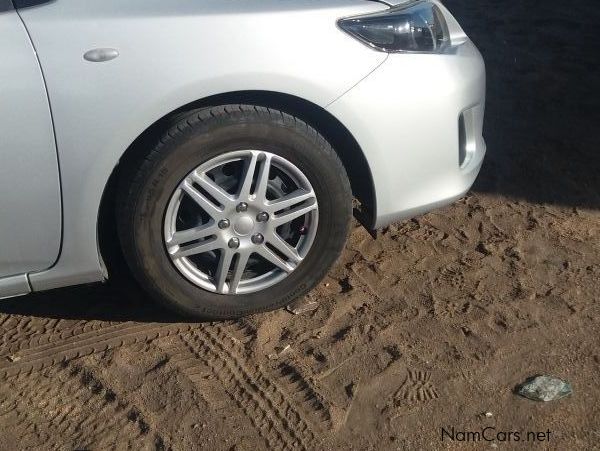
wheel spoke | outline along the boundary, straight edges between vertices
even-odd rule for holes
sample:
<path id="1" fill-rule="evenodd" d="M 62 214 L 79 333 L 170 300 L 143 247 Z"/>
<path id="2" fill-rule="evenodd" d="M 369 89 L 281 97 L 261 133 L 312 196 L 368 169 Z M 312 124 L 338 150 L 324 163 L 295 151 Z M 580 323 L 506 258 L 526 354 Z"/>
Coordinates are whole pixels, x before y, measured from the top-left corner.
<path id="1" fill-rule="evenodd" d="M 315 195 L 313 191 L 308 191 L 301 189 L 299 189 L 282 197 L 268 204 L 268 209 L 273 213 L 284 209 L 292 207 L 298 204 L 307 200 L 315 198 Z"/>
<path id="2" fill-rule="evenodd" d="M 235 294 L 242 277 L 250 256 L 251 252 L 243 252 L 238 254 L 238 258 L 233 270 L 233 275 L 231 280 L 229 284 L 229 294 Z"/>
<path id="3" fill-rule="evenodd" d="M 214 235 L 217 230 L 213 221 L 211 223 L 203 225 L 189 229 L 181 231 L 177 231 L 173 234 L 171 238 L 167 240 L 166 244 L 170 247 L 171 246 L 180 245 L 194 241 L 208 238 L 212 235 Z"/>
<path id="4" fill-rule="evenodd" d="M 196 244 L 192 244 L 185 246 L 181 246 L 174 248 L 172 252 L 170 251 L 171 256 L 175 259 L 203 253 L 211 251 L 219 248 L 220 246 L 217 238 L 213 238 Z"/>
<path id="5" fill-rule="evenodd" d="M 301 205 L 294 208 L 281 213 L 273 217 L 273 226 L 278 227 L 291 221 L 312 211 L 318 208 L 316 202 L 314 202 L 308 205 Z"/>
<path id="6" fill-rule="evenodd" d="M 209 200 L 201 193 L 195 188 L 192 185 L 188 180 L 185 180 L 181 187 L 205 212 L 215 219 L 219 217 L 222 212 L 222 210 Z"/>
<path id="7" fill-rule="evenodd" d="M 234 202 L 233 197 L 229 195 L 226 191 L 219 186 L 213 181 L 205 175 L 194 174 L 193 177 L 194 181 L 199 185 L 224 207 Z"/>
<path id="8" fill-rule="evenodd" d="M 302 261 L 302 256 L 301 258 L 296 248 L 293 247 L 279 236 L 275 231 L 268 238 L 268 242 L 293 263 L 296 265 Z"/>
<path id="9" fill-rule="evenodd" d="M 290 273 L 296 268 L 281 258 L 275 253 L 266 246 L 260 246 L 256 251 L 264 258 L 271 263 L 281 269 L 287 273 Z"/>
<path id="10" fill-rule="evenodd" d="M 266 194 L 269 180 L 269 176 L 271 167 L 271 156 L 267 155 L 261 165 L 258 176 L 254 194 L 256 199 L 262 201 L 264 204 L 266 201 Z"/>
<path id="11" fill-rule="evenodd" d="M 234 252 L 228 249 L 223 249 L 221 252 L 220 258 L 217 270 L 215 276 L 215 284 L 217 293 L 225 294 L 226 292 L 225 287 L 226 281 L 231 264 L 234 254 Z"/>
<path id="12" fill-rule="evenodd" d="M 258 160 L 258 152 L 252 152 L 247 164 L 243 177 L 243 181 L 242 185 L 238 194 L 240 199 L 246 199 L 249 197 L 251 188 L 255 173 Z"/>

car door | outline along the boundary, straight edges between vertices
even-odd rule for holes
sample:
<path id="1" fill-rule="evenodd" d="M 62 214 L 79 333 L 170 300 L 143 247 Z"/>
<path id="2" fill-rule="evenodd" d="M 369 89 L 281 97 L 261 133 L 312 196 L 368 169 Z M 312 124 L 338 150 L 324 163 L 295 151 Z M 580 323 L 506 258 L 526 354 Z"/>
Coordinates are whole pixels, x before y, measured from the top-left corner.
<path id="1" fill-rule="evenodd" d="M 21 294 L 13 291 L 7 294 L 4 288 L 11 285 L 7 281 L 25 273 L 43 270 L 53 265 L 59 254 L 61 239 L 61 209 L 59 171 L 50 108 L 43 78 L 36 54 L 25 28 L 10 0 L 0 0 L 0 297 L 10 294 Z"/>

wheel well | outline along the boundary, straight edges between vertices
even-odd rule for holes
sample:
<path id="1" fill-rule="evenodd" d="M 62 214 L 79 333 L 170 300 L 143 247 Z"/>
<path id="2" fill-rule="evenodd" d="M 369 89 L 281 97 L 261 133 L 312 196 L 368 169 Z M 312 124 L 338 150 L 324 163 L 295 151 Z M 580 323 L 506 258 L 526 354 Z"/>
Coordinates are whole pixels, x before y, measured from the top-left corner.
<path id="1" fill-rule="evenodd" d="M 248 104 L 272 108 L 284 111 L 301 119 L 317 130 L 332 146 L 340 158 L 348 174 L 354 196 L 360 204 L 355 209 L 355 216 L 366 228 L 371 229 L 375 219 L 376 200 L 373 180 L 369 166 L 362 150 L 353 136 L 343 124 L 323 108 L 313 103 L 291 95 L 265 91 L 243 91 L 212 96 L 186 105 L 168 114 L 153 124 L 140 135 L 128 148 L 113 171 L 104 191 L 98 218 L 98 239 L 100 252 L 108 266 L 114 252 L 114 245 L 109 247 L 117 239 L 114 214 L 120 174 L 138 163 L 166 130 L 182 115 L 194 109 L 231 104 Z"/>

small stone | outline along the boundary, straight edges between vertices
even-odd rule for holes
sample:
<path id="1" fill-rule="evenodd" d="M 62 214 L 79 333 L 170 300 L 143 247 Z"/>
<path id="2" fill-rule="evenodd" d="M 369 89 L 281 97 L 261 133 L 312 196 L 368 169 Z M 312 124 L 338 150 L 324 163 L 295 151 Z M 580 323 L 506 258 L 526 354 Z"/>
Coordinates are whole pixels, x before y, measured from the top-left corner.
<path id="1" fill-rule="evenodd" d="M 271 360 L 275 360 L 291 351 L 291 346 L 292 345 L 288 344 L 283 347 L 276 347 L 275 349 L 275 353 L 269 354 L 268 357 Z"/>
<path id="2" fill-rule="evenodd" d="M 312 300 L 304 301 L 306 300 L 299 300 L 287 306 L 286 309 L 293 314 L 297 315 L 305 313 L 316 310 L 320 304 L 316 301 Z"/>
<path id="3" fill-rule="evenodd" d="M 568 382 L 551 376 L 543 375 L 538 375 L 528 379 L 517 387 L 517 394 L 526 398 L 537 401 L 542 401 L 546 402 L 560 399 L 571 394 L 572 394 L 572 385 Z"/>
<path id="4" fill-rule="evenodd" d="M 6 356 L 6 357 L 9 361 L 15 363 L 13 362 L 17 362 L 22 359 L 21 358 L 21 357 L 13 355 L 8 355 L 10 356 Z"/>
<path id="5" fill-rule="evenodd" d="M 494 415 L 493 414 L 492 412 L 485 412 L 485 417 L 490 418 Z"/>

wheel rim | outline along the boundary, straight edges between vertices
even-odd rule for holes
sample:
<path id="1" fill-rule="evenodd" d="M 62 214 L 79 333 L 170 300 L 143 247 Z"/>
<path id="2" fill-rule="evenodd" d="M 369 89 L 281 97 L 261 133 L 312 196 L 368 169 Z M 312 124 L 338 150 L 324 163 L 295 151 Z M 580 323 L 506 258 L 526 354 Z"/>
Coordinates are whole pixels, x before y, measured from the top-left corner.
<path id="1" fill-rule="evenodd" d="M 263 290 L 283 280 L 298 268 L 307 255 L 314 242 L 318 224 L 318 205 L 315 193 L 307 177 L 291 162 L 276 154 L 255 150 L 244 150 L 225 153 L 197 167 L 182 180 L 171 197 L 166 210 L 164 222 L 164 241 L 167 252 L 173 264 L 184 277 L 197 286 L 214 293 L 225 294 L 245 294 Z"/>

